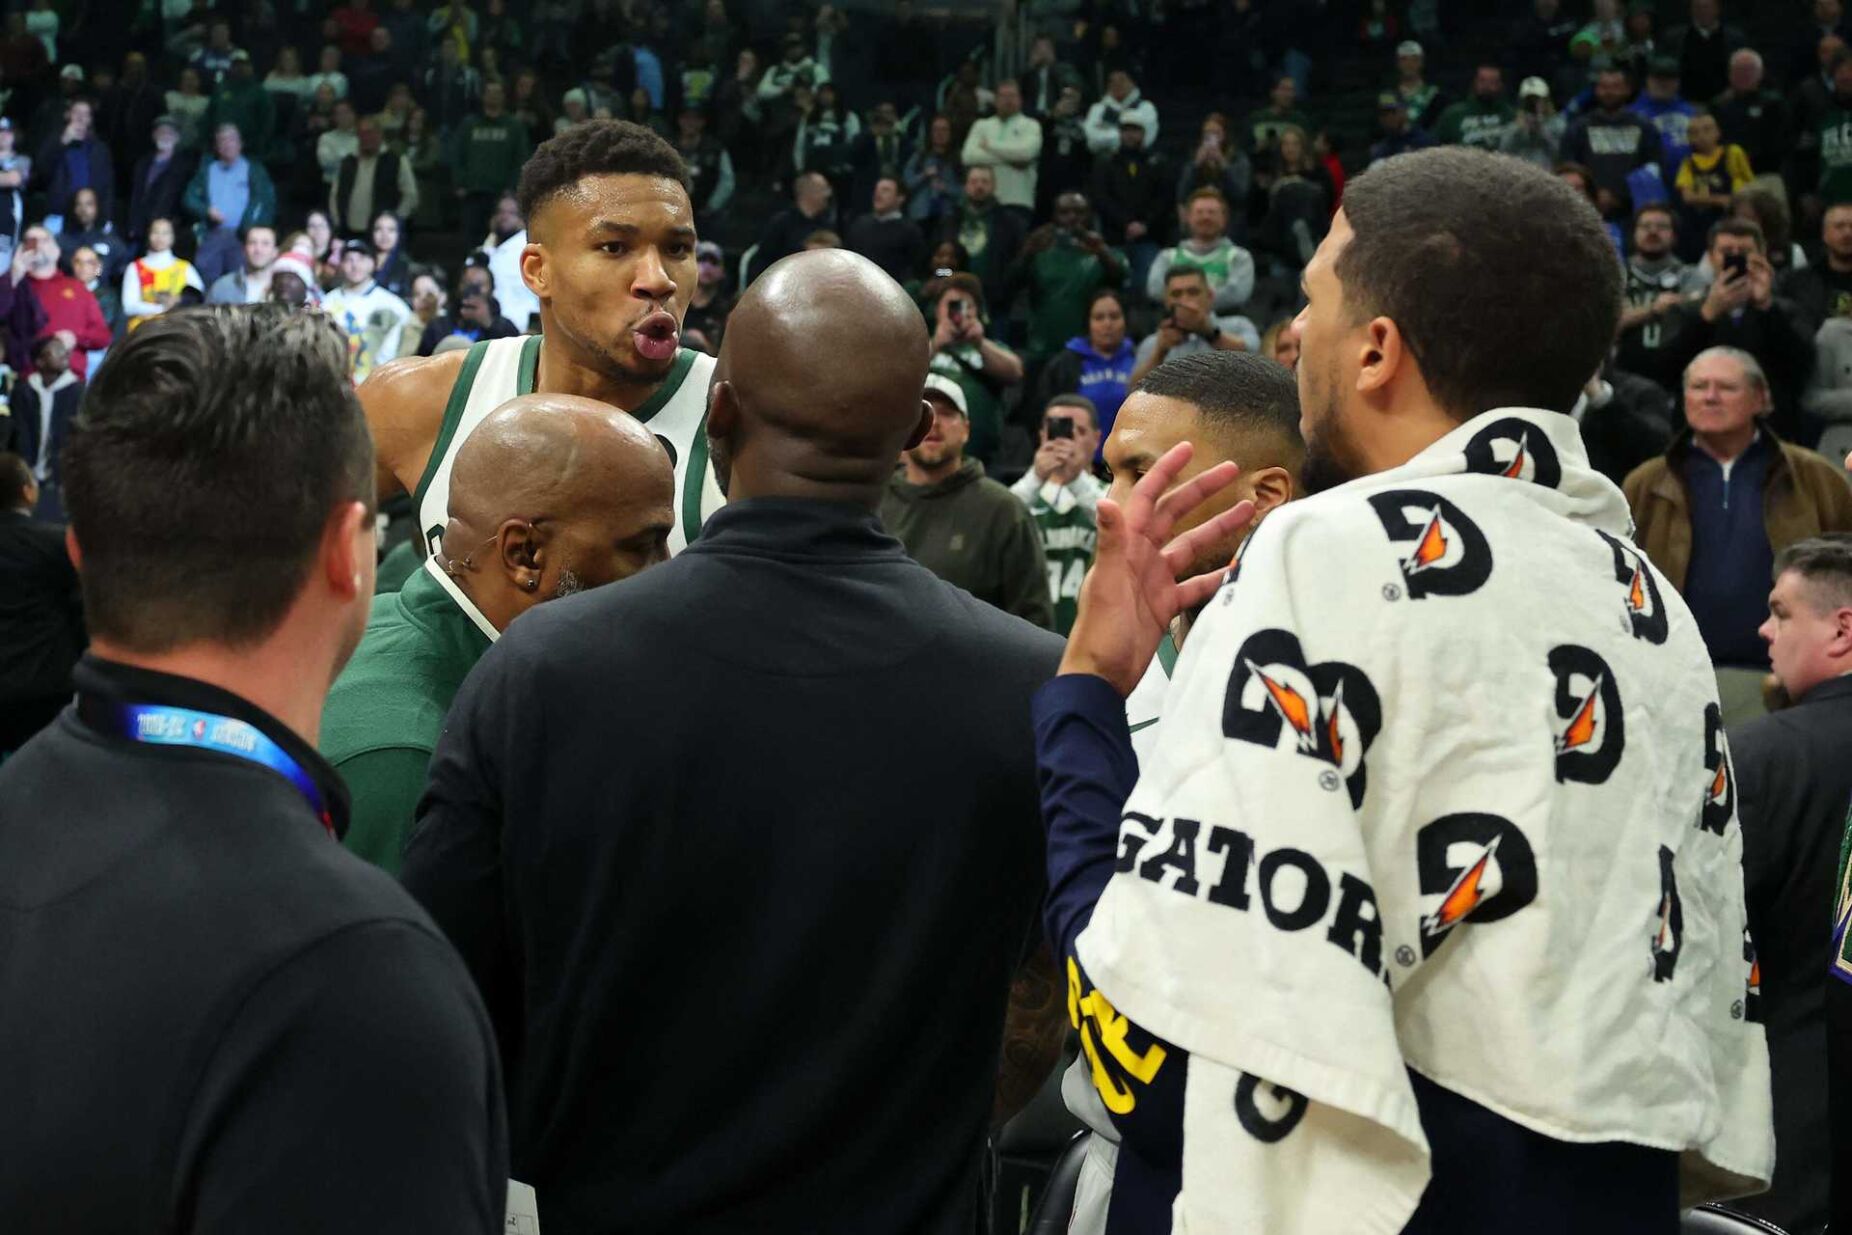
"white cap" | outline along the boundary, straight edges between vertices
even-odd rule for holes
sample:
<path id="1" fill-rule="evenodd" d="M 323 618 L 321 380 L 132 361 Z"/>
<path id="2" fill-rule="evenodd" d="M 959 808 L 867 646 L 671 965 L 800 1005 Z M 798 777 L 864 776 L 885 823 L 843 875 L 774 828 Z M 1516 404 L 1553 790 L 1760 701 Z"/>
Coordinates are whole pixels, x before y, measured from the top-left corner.
<path id="1" fill-rule="evenodd" d="M 1551 92 L 1547 83 L 1540 77 L 1533 76 L 1525 78 L 1520 86 L 1518 94 L 1520 99 L 1536 97 L 1546 99 L 1551 98 Z"/>
<path id="2" fill-rule="evenodd" d="M 1414 40 L 1404 40 L 1395 47 L 1395 56 L 1400 57 L 1407 56 L 1424 57 L 1424 52 L 1420 43 Z"/>
<path id="3" fill-rule="evenodd" d="M 956 381 L 947 375 L 936 373 L 929 373 L 925 380 L 923 397 L 937 392 L 956 408 L 959 413 L 968 419 L 969 414 L 965 394 Z"/>

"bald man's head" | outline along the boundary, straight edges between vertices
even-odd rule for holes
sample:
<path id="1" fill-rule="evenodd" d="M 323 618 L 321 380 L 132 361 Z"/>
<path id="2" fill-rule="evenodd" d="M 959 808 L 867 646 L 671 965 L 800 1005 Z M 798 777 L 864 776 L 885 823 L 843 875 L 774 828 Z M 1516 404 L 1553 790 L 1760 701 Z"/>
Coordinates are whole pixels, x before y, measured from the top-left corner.
<path id="1" fill-rule="evenodd" d="M 710 398 L 708 429 L 717 477 L 730 496 L 799 496 L 875 504 L 901 449 L 917 443 L 931 425 L 931 413 L 920 398 L 930 353 L 923 318 L 910 296 L 872 261 L 846 250 L 820 250 L 784 258 L 753 283 L 730 315 Z"/>
<path id="2" fill-rule="evenodd" d="M 673 466 L 662 443 L 633 417 L 606 404 L 578 396 L 539 394 L 514 398 L 491 412 L 460 447 L 452 471 L 449 494 L 450 517 L 438 561 L 498 630 L 535 603 L 624 578 L 667 557 L 667 537 L 673 524 Z"/>

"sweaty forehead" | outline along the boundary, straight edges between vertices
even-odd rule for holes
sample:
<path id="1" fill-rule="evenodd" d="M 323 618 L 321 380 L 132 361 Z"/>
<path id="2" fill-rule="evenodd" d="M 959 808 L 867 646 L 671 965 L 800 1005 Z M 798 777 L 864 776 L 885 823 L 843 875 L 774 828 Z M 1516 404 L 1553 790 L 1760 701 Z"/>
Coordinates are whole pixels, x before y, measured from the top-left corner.
<path id="1" fill-rule="evenodd" d="M 692 211 L 686 190 L 679 182 L 659 175 L 617 173 L 584 177 L 547 198 L 529 225 L 537 235 L 553 238 L 585 233 L 609 223 L 652 231 L 693 225 Z"/>

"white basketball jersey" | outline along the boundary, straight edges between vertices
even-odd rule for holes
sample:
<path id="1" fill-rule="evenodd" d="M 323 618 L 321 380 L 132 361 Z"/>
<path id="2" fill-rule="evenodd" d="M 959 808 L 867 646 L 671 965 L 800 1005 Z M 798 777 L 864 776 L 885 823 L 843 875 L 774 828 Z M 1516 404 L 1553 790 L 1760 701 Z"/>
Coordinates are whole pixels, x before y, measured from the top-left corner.
<path id="1" fill-rule="evenodd" d="M 512 398 L 533 393 L 541 343 L 538 335 L 481 341 L 471 346 L 447 402 L 437 441 L 413 498 L 427 551 L 436 549 L 447 526 L 450 477 L 456 454 L 462 443 L 490 413 Z M 711 356 L 684 347 L 658 391 L 637 409 L 627 409 L 665 444 L 673 461 L 677 517 L 668 539 L 669 553 L 676 554 L 698 536 L 704 520 L 724 503 L 710 463 L 705 428 L 708 389 L 715 362 Z"/>

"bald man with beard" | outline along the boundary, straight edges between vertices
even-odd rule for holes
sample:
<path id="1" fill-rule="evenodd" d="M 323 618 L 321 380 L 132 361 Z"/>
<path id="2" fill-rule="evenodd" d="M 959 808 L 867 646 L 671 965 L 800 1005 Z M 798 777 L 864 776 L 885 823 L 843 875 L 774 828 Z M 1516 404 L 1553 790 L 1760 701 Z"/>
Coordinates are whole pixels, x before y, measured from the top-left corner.
<path id="1" fill-rule="evenodd" d="M 907 294 L 867 259 L 839 249 L 790 256 L 758 278 L 729 318 L 706 422 L 716 474 L 729 499 L 686 550 L 658 569 L 530 614 L 487 654 L 459 695 L 432 765 L 431 788 L 408 848 L 404 881 L 456 943 L 486 996 L 502 1047 L 512 1115 L 514 1177 L 535 1186 L 550 1235 L 609 1230 L 970 1233 L 977 1225 L 986 1122 L 1024 1100 L 1053 1064 L 1064 1026 L 1051 968 L 1023 965 L 1041 939 L 1033 920 L 1044 887 L 1028 699 L 1059 661 L 1061 640 L 947 585 L 909 559 L 874 514 L 895 457 L 927 433 L 925 326 Z M 1006 1084 L 997 1082 L 1007 1003 L 1011 1008 Z"/>
<path id="2" fill-rule="evenodd" d="M 395 874 L 444 717 L 467 672 L 516 617 L 540 603 L 630 576 L 667 558 L 667 538 L 674 519 L 672 466 L 660 442 L 635 418 L 607 404 L 576 396 L 545 394 L 516 397 L 493 411 L 460 449 L 452 476 L 450 517 L 438 552 L 409 577 L 399 592 L 378 597 L 358 650 L 331 690 L 321 727 L 321 749 L 353 792 L 353 814 L 343 843 L 360 856 Z"/>

